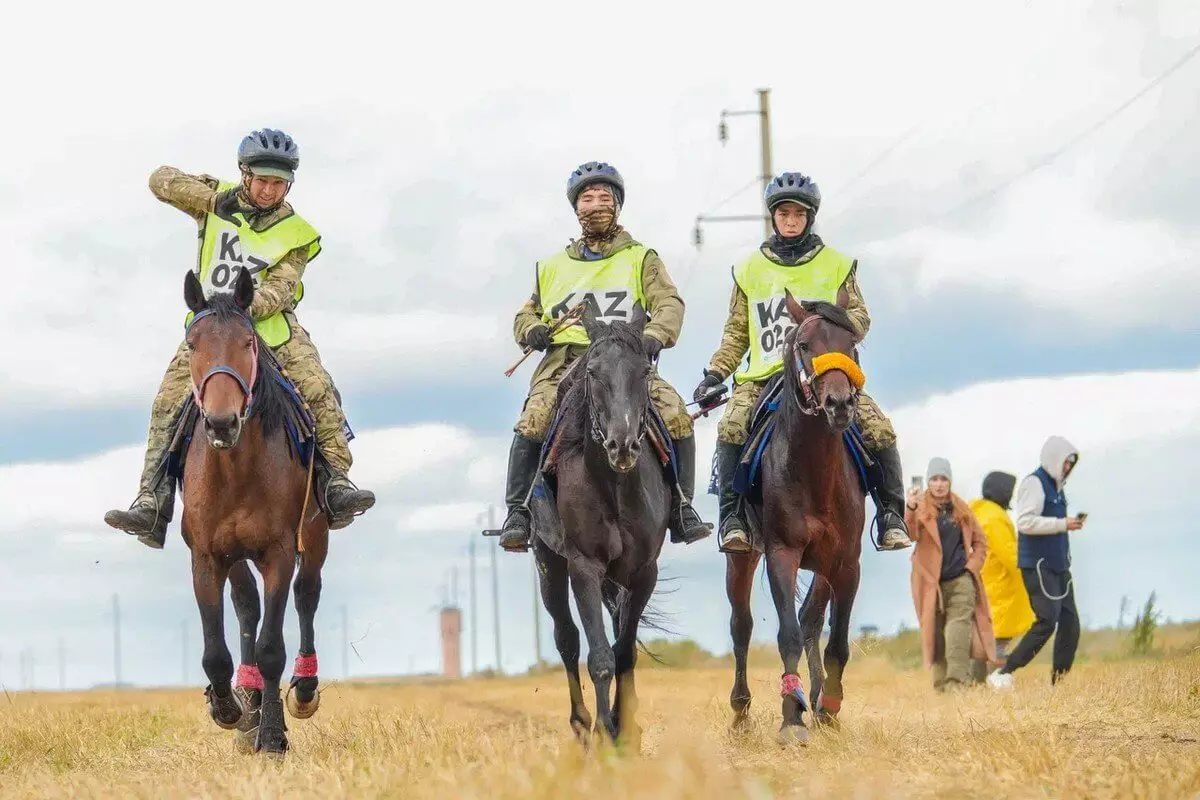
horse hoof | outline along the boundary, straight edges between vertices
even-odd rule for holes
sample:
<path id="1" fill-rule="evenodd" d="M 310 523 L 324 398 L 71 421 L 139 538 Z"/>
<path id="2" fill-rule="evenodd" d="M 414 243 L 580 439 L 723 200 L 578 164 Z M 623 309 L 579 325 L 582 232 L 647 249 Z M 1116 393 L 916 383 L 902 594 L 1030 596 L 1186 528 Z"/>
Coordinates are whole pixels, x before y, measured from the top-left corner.
<path id="1" fill-rule="evenodd" d="M 275 731 L 265 730 L 260 727 L 255 738 L 254 748 L 255 752 L 270 757 L 282 758 L 288 750 L 288 743 L 286 735 L 282 730 Z"/>
<path id="2" fill-rule="evenodd" d="M 733 721 L 730 726 L 730 730 L 735 733 L 745 733 L 750 732 L 753 728 L 753 722 L 748 710 L 736 713 Z"/>
<path id="3" fill-rule="evenodd" d="M 807 745 L 810 738 L 810 734 L 807 728 L 802 725 L 784 725 L 777 734 L 777 741 L 782 745 L 798 745 L 802 746 Z"/>
<path id="4" fill-rule="evenodd" d="M 309 719 L 318 711 L 320 704 L 320 689 L 313 691 L 311 701 L 302 701 L 299 696 L 299 692 L 295 686 L 290 686 L 285 697 L 285 705 L 290 715 L 297 719 Z"/>
<path id="5" fill-rule="evenodd" d="M 840 723 L 838 719 L 835 715 L 821 709 L 814 716 L 814 722 L 817 727 L 826 728 L 832 731 L 840 731 Z"/>
<path id="6" fill-rule="evenodd" d="M 591 725 L 589 721 L 578 719 L 572 719 L 570 724 L 573 732 L 578 742 L 586 748 L 590 747 L 591 743 Z"/>
<path id="7" fill-rule="evenodd" d="M 245 715 L 245 711 L 240 700 L 235 692 L 231 692 L 229 696 L 223 698 L 218 696 L 210 685 L 205 692 L 208 702 L 209 713 L 214 722 L 223 729 L 232 730 L 238 727 Z"/>

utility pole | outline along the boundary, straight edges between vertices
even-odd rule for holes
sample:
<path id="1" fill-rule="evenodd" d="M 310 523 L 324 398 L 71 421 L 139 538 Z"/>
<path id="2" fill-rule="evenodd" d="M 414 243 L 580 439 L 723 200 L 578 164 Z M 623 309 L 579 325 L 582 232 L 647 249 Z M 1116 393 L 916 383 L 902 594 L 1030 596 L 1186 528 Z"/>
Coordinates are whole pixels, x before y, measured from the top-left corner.
<path id="1" fill-rule="evenodd" d="M 496 668 L 498 673 L 503 673 L 501 646 L 501 634 L 497 554 L 498 546 L 492 546 L 491 551 L 492 585 Z M 495 530 L 495 505 L 488 505 L 488 524 L 489 530 Z"/>
<path id="2" fill-rule="evenodd" d="M 542 659 L 540 646 L 541 642 L 540 609 L 539 572 L 536 558 L 531 558 L 533 581 L 533 604 L 532 608 L 533 614 L 534 647 L 535 651 L 535 666 L 540 666 Z"/>
<path id="3" fill-rule="evenodd" d="M 113 617 L 113 647 L 114 669 L 114 687 L 119 689 L 122 681 L 121 672 L 121 648 L 119 594 L 114 593 L 112 597 Z"/>
<path id="4" fill-rule="evenodd" d="M 473 535 L 469 542 L 470 571 L 469 578 L 470 606 L 471 652 L 471 674 L 477 674 L 477 638 L 478 624 L 476 592 L 476 542 Z"/>
<path id="5" fill-rule="evenodd" d="M 58 660 L 59 682 L 59 687 L 60 691 L 65 691 L 66 687 L 65 645 L 61 636 L 58 641 Z"/>
<path id="6" fill-rule="evenodd" d="M 757 110 L 722 111 L 717 134 L 723 146 L 728 140 L 728 127 L 726 121 L 727 117 L 755 115 L 760 118 L 760 149 L 761 165 L 760 182 L 764 193 L 773 177 L 771 140 L 769 88 L 756 90 L 759 96 L 759 106 Z M 699 249 L 703 243 L 702 222 L 728 222 L 763 221 L 765 238 L 770 238 L 773 233 L 773 227 L 770 215 L 764 212 L 756 215 L 697 215 L 694 231 L 694 244 Z"/>

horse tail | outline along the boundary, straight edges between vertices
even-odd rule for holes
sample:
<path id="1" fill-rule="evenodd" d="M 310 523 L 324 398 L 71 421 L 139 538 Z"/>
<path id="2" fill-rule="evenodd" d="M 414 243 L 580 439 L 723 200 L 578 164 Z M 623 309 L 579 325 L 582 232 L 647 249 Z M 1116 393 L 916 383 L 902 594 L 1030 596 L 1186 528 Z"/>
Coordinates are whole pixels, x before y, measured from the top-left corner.
<path id="1" fill-rule="evenodd" d="M 673 615 L 663 609 L 656 599 L 673 593 L 677 590 L 671 586 L 664 587 L 664 583 L 671 584 L 677 579 L 673 577 L 659 579 L 638 621 L 640 630 L 648 629 L 669 636 L 677 635 L 678 631 L 671 625 Z M 623 621 L 622 616 L 627 613 L 631 595 L 628 590 L 610 579 L 606 579 L 602 592 L 604 604 L 612 616 Z M 667 662 L 647 647 L 643 640 L 639 637 L 637 641 L 638 650 L 660 665 L 669 666 Z"/>

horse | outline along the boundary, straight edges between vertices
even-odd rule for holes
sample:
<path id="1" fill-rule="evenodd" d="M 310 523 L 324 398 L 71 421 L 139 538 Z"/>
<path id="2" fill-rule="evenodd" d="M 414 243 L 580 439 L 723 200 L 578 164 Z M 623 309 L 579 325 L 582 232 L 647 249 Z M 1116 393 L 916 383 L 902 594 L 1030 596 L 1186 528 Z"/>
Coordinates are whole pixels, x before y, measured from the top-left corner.
<path id="1" fill-rule="evenodd" d="M 761 500 L 746 496 L 749 513 L 759 521 L 770 589 L 779 620 L 778 647 L 783 663 L 781 741 L 805 743 L 809 735 L 802 716 L 809 709 L 797 670 L 802 651 L 807 654 L 811 684 L 811 702 L 815 723 L 835 726 L 844 694 L 842 679 L 849 656 L 849 621 L 859 582 L 865 494 L 856 468 L 842 437 L 853 420 L 857 392 L 864 380 L 853 355 L 860 338 L 843 307 L 825 302 L 798 302 L 788 293 L 785 305 L 794 324 L 785 338 L 784 380 L 775 431 L 765 448 L 761 464 Z M 726 555 L 726 589 L 732 612 L 730 625 L 735 657 L 735 679 L 730 698 L 736 730 L 747 726 L 751 696 L 746 677 L 747 652 L 753 625 L 750 602 L 754 575 L 762 554 L 756 551 Z M 797 573 L 802 568 L 815 574 L 797 617 L 795 608 Z M 819 651 L 822 624 L 831 598 L 831 634 L 824 653 L 823 672 Z"/>
<path id="2" fill-rule="evenodd" d="M 554 430 L 550 457 L 557 482 L 556 498 L 548 516 L 539 510 L 535 486 L 533 544 L 543 603 L 553 621 L 555 642 L 569 683 L 571 728 L 585 745 L 592 735 L 635 748 L 641 733 L 634 721 L 637 699 L 634 681 L 638 628 L 657 583 L 659 556 L 667 529 L 672 498 L 664 468 L 652 447 L 642 445 L 647 435 L 650 378 L 654 370 L 641 338 L 648 317 L 638 304 L 627 322 L 601 323 L 589 312 L 582 321 L 591 344 L 558 389 L 559 421 Z M 572 591 L 589 646 L 588 670 L 595 688 L 596 720 L 594 731 L 579 678 L 580 636 L 570 611 L 568 591 Z M 606 607 L 612 619 L 615 641 L 609 646 L 603 616 Z M 615 700 L 609 703 L 614 675 L 616 680 Z"/>
<path id="3" fill-rule="evenodd" d="M 187 306 L 194 313 L 187 330 L 193 396 L 198 412 L 182 478 L 182 536 L 191 552 L 193 587 L 201 618 L 204 642 L 202 665 L 210 683 L 205 691 L 210 716 L 222 729 L 237 729 L 236 750 L 282 756 L 288 749 L 280 687 L 286 657 L 282 626 L 292 578 L 302 637 L 286 702 L 292 717 L 310 718 L 320 706 L 313 622 L 321 590 L 321 570 L 327 554 L 328 524 L 312 493 L 312 458 L 306 464 L 295 454 L 285 429 L 287 393 L 274 358 L 255 332 L 249 313 L 255 289 L 249 272 L 239 270 L 232 292 L 206 297 L 194 272 L 187 272 L 184 290 Z M 236 687 L 231 686 L 234 670 L 223 626 L 224 589 L 227 578 L 240 630 L 241 658 Z M 261 611 L 258 589 L 248 563 L 253 562 L 263 579 L 263 605 Z"/>

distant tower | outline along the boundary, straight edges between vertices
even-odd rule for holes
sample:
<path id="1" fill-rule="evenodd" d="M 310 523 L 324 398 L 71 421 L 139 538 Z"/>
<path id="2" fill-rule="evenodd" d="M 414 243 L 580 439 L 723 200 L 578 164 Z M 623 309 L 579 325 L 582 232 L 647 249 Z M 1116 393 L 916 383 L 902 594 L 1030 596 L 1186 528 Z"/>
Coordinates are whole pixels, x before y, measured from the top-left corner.
<path id="1" fill-rule="evenodd" d="M 452 574 L 452 589 L 451 596 L 440 608 L 440 622 L 443 672 L 444 677 L 457 679 L 462 678 L 461 655 L 462 611 L 458 606 L 457 589 L 457 576 L 456 571 Z"/>

